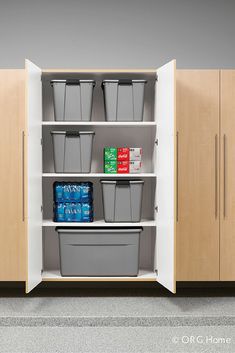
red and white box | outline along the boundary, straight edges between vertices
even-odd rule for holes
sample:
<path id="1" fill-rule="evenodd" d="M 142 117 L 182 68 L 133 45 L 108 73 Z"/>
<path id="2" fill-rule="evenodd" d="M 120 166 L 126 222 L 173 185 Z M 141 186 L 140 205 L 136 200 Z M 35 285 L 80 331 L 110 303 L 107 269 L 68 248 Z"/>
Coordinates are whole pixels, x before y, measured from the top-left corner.
<path id="1" fill-rule="evenodd" d="M 126 174 L 141 173 L 142 162 L 140 161 L 118 161 L 117 164 L 117 173 L 120 174 Z"/>
<path id="2" fill-rule="evenodd" d="M 142 148 L 129 148 L 129 158 L 130 156 L 129 160 L 132 161 L 141 161 L 142 157 Z"/>
<path id="3" fill-rule="evenodd" d="M 129 164 L 129 173 L 141 173 L 142 162 L 140 161 L 130 161 Z"/>
<path id="4" fill-rule="evenodd" d="M 130 159 L 130 152 L 129 150 L 131 149 L 124 147 L 126 148 L 117 148 L 117 160 L 120 161 L 129 161 Z"/>
<path id="5" fill-rule="evenodd" d="M 127 161 L 118 161 L 117 164 L 117 173 L 120 174 L 128 174 L 130 173 L 129 169 L 130 171 L 129 164 L 131 162 Z"/>

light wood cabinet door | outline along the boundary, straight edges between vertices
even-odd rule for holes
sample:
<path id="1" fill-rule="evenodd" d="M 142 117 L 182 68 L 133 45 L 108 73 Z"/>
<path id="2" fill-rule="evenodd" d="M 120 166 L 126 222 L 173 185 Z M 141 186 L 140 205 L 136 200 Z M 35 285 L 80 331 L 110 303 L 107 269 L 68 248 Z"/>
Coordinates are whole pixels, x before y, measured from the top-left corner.
<path id="1" fill-rule="evenodd" d="M 235 281 L 235 70 L 222 70 L 221 74 L 221 143 L 220 156 L 221 160 L 220 189 L 221 202 L 220 223 L 220 280 L 225 281 Z"/>
<path id="2" fill-rule="evenodd" d="M 177 104 L 177 129 L 178 133 L 177 154 L 178 165 L 177 200 L 177 281 L 214 281 L 219 280 L 219 142 L 219 70 L 177 70 Z"/>
<path id="3" fill-rule="evenodd" d="M 0 281 L 24 281 L 26 278 L 26 238 L 25 234 L 24 193 L 24 140 L 25 118 L 25 70 L 0 70 L 0 118 L 1 122 L 0 137 L 0 175 L 1 195 L 0 218 Z"/>

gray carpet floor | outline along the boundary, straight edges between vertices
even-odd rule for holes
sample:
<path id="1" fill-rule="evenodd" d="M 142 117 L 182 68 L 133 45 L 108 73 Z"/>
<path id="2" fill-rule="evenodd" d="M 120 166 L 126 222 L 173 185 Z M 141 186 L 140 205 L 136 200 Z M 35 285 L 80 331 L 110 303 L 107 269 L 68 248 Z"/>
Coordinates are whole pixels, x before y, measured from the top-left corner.
<path id="1" fill-rule="evenodd" d="M 74 327 L 67 328 L 49 327 L 30 327 L 0 328 L 0 352 L 9 353 L 94 353 L 137 353 L 160 352 L 168 353 L 172 352 L 177 353 L 217 352 L 221 353 L 226 352 L 235 352 L 234 333 L 234 327 L 230 326 L 222 327 L 197 327 L 131 327 L 127 328 L 119 327 L 86 327 L 82 328 Z M 220 340 L 226 338 L 226 342 Z M 198 340 L 198 343 L 192 340 Z"/>
<path id="2" fill-rule="evenodd" d="M 185 297 L 142 297 L 136 296 L 112 297 L 80 296 L 82 297 L 39 297 L 7 298 L 0 298 L 0 326 L 81 326 L 156 326 L 184 326 L 188 325 L 193 326 L 200 325 L 230 325 L 235 324 L 235 297 L 203 297 L 199 298 Z"/>
<path id="3" fill-rule="evenodd" d="M 114 352 L 122 353 L 173 352 L 177 353 L 218 352 L 235 352 L 235 297 L 173 297 L 137 296 L 133 295 L 115 296 L 100 296 L 48 297 L 36 297 L 0 298 L 0 352 L 8 353 L 53 353 L 60 352 L 67 353 L 94 352 L 99 353 Z"/>

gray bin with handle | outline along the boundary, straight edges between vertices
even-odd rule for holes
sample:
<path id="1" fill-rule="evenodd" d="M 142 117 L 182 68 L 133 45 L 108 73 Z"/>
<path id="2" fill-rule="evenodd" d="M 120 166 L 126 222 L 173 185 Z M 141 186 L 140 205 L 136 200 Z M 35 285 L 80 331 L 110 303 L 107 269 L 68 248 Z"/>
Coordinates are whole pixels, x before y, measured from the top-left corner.
<path id="1" fill-rule="evenodd" d="M 103 202 L 104 218 L 105 222 L 140 222 L 141 218 L 143 188 L 144 180 L 101 180 L 102 188 Z"/>
<path id="2" fill-rule="evenodd" d="M 99 228 L 95 227 L 91 228 L 56 228 L 59 236 L 60 264 L 61 276 L 137 276 L 139 268 L 139 239 L 142 228 L 109 228 L 111 227 Z"/>
<path id="3" fill-rule="evenodd" d="M 51 84 L 53 88 L 53 92 L 54 114 L 56 121 L 90 121 L 92 112 L 93 91 L 95 84 L 95 80 L 88 80 L 68 79 L 66 80 L 51 80 Z"/>
<path id="4" fill-rule="evenodd" d="M 54 168 L 56 173 L 90 173 L 91 169 L 91 161 L 92 155 L 93 139 L 96 132 L 90 131 L 51 131 L 52 138 L 53 144 L 54 164 Z"/>
<path id="5" fill-rule="evenodd" d="M 119 80 L 104 80 L 102 83 L 104 93 L 105 111 L 106 121 L 143 121 L 144 97 L 144 92 L 145 88 L 146 80 L 133 80 L 121 79 Z"/>

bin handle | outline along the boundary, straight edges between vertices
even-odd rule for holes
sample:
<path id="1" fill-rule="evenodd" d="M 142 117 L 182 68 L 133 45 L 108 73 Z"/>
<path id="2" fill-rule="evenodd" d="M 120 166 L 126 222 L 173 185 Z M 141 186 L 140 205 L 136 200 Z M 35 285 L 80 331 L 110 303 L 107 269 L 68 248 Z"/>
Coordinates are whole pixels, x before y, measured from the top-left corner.
<path id="1" fill-rule="evenodd" d="M 116 233 L 120 233 L 120 231 L 124 229 L 123 227 L 114 228 L 110 227 L 103 227 L 98 229 L 95 227 L 83 229 L 83 227 L 77 227 L 72 228 L 64 227 L 57 227 L 54 229 L 58 232 L 69 231 L 69 233 L 95 233 L 105 233 L 109 232 Z M 125 232 L 130 233 L 143 231 L 143 227 L 134 227 L 136 228 L 131 227 L 127 228 L 125 227 Z"/>
<path id="2" fill-rule="evenodd" d="M 80 136 L 80 132 L 78 131 L 66 131 L 66 136 L 75 137 L 79 137 Z"/>
<path id="3" fill-rule="evenodd" d="M 128 180 L 118 180 L 117 182 L 116 180 L 116 185 L 120 185 L 120 186 L 124 185 L 128 185 L 129 186 L 130 185 L 130 181 Z"/>
<path id="4" fill-rule="evenodd" d="M 132 85 L 132 80 L 128 79 L 119 79 L 118 84 L 121 85 Z"/>
<path id="5" fill-rule="evenodd" d="M 76 79 L 67 79 L 66 81 L 66 85 L 80 85 L 80 80 Z"/>
<path id="6" fill-rule="evenodd" d="M 71 246 L 80 246 L 78 247 L 89 246 L 91 247 L 96 246 L 133 246 L 134 244 L 118 243 L 113 243 L 109 244 L 111 243 L 105 244 L 95 243 L 89 244 L 91 243 L 82 243 L 84 244 L 78 243 L 79 244 L 75 243 L 68 243 L 70 244 L 66 244 L 64 245 Z"/>

